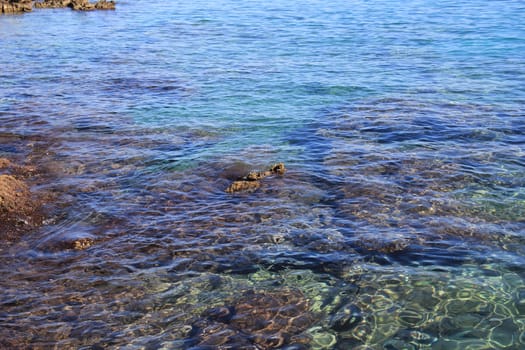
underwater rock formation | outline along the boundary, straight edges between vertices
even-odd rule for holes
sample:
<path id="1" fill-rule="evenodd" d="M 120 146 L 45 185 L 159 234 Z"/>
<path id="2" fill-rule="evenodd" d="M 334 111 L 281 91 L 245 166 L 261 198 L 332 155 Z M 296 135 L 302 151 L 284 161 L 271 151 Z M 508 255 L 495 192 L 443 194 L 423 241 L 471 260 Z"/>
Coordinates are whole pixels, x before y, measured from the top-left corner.
<path id="1" fill-rule="evenodd" d="M 113 1 L 100 0 L 95 3 L 92 3 L 87 0 L 45 0 L 41 2 L 35 2 L 35 8 L 62 8 L 69 7 L 75 10 L 84 11 L 88 11 L 98 9 L 115 9 L 115 2 Z"/>
<path id="2" fill-rule="evenodd" d="M 391 254 L 405 251 L 409 246 L 411 242 L 407 239 L 400 239 L 388 240 L 383 237 L 379 237 L 375 239 L 371 237 L 359 237 L 359 239 L 355 241 L 356 246 L 366 251 L 371 252 L 376 252 L 380 253 Z"/>
<path id="3" fill-rule="evenodd" d="M 231 193 L 250 190 L 254 190 L 260 187 L 261 183 L 259 182 L 266 177 L 276 174 L 279 175 L 283 175 L 286 171 L 285 167 L 283 163 L 277 163 L 267 170 L 258 172 L 254 171 L 250 172 L 245 176 L 240 178 L 232 183 L 226 190 L 226 192 Z"/>
<path id="4" fill-rule="evenodd" d="M 32 11 L 32 0 L 0 0 L 0 14 L 8 14 L 28 12 Z"/>
<path id="5" fill-rule="evenodd" d="M 298 345 L 307 343 L 310 339 L 305 335 L 301 333 L 310 327 L 315 320 L 313 315 L 309 310 L 310 303 L 299 290 L 285 288 L 277 291 L 258 291 L 250 290 L 246 292 L 231 306 L 216 307 L 206 310 L 200 319 L 193 324 L 194 334 L 198 346 L 202 347 L 211 346 L 229 348 L 258 349 L 272 349 L 294 344 Z"/>

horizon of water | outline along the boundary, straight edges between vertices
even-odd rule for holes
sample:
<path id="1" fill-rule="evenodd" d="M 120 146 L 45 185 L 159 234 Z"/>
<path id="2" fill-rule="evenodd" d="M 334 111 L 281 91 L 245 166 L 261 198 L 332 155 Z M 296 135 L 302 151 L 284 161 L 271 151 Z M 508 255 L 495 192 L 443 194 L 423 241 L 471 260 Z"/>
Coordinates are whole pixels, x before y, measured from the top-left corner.
<path id="1" fill-rule="evenodd" d="M 1 243 L 0 347 L 42 349 L 208 349 L 520 349 L 525 347 L 525 40 L 525 6 L 519 1 L 316 1 L 170 1 L 148 3 L 118 1 L 116 11 L 75 12 L 68 9 L 37 9 L 24 15 L 0 16 L 0 156 L 36 166 L 40 174 L 29 180 L 34 191 L 53 194 L 44 225 L 12 242 Z M 254 192 L 226 193 L 229 183 L 253 170 L 263 170 L 282 161 L 288 170 L 283 176 L 268 176 Z M 74 249 L 77 240 L 90 243 L 82 249 Z"/>

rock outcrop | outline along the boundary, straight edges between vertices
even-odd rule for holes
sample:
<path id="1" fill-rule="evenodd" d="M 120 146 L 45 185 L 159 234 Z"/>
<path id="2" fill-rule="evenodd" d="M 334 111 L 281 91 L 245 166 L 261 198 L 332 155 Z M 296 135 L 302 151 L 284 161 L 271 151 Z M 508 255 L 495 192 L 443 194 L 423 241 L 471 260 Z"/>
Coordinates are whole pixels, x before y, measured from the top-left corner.
<path id="1" fill-rule="evenodd" d="M 65 2 L 67 1 L 61 0 L 46 0 L 42 1 L 36 1 L 34 5 L 35 8 L 62 8 L 67 7 L 70 2 L 70 1 Z"/>
<path id="2" fill-rule="evenodd" d="M 4 175 L 0 175 L 0 216 L 22 216 L 31 211 L 30 191 L 26 184 L 22 181 L 11 175 Z"/>
<path id="3" fill-rule="evenodd" d="M 32 11 L 33 3 L 32 5 L 32 0 L 0 0 L 0 14 L 10 14 L 28 12 Z"/>
<path id="4" fill-rule="evenodd" d="M 232 183 L 225 191 L 229 193 L 233 193 L 243 191 L 255 190 L 260 187 L 261 183 L 260 181 L 264 178 L 275 174 L 279 175 L 283 175 L 286 171 L 285 167 L 283 163 L 278 163 L 273 166 L 269 169 L 265 171 L 255 172 L 251 172 L 237 180 Z"/>
<path id="5" fill-rule="evenodd" d="M 0 14 L 11 14 L 28 12 L 32 11 L 33 7 L 38 8 L 62 8 L 69 7 L 74 10 L 83 11 L 98 10 L 96 9 L 107 10 L 111 10 L 115 9 L 115 2 L 113 1 L 102 0 L 92 3 L 87 0 L 51 0 L 35 1 L 33 5 L 33 0 L 0 0 Z"/>
<path id="6" fill-rule="evenodd" d="M 95 3 L 95 9 L 103 9 L 114 10 L 115 8 L 115 2 L 113 1 L 99 0 L 99 1 Z"/>
<path id="7" fill-rule="evenodd" d="M 29 230 L 40 223 L 42 217 L 39 213 L 41 203 L 31 192 L 22 175 L 18 175 L 27 171 L 26 167 L 20 167 L 15 165 L 6 159 L 0 157 L 0 240 L 11 240 L 15 238 L 20 234 Z"/>
<path id="8" fill-rule="evenodd" d="M 115 2 L 113 1 L 100 0 L 95 3 L 92 3 L 87 0 L 46 0 L 39 2 L 35 2 L 35 8 L 62 8 L 69 7 L 75 10 L 84 11 L 88 11 L 98 9 L 115 9 Z"/>

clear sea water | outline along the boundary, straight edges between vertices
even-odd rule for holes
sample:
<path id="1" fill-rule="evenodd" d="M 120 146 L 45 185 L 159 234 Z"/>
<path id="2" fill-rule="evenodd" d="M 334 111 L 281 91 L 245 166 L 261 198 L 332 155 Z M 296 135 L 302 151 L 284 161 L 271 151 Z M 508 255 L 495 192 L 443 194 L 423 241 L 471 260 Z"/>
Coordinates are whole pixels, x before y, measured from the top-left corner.
<path id="1" fill-rule="evenodd" d="M 525 4 L 521 1 L 446 0 L 370 1 L 315 0 L 295 1 L 139 1 L 121 0 L 116 10 L 82 13 L 64 9 L 44 9 L 21 15 L 0 17 L 0 156 L 36 166 L 41 173 L 31 181 L 33 191 L 52 194 L 44 225 L 14 241 L 0 244 L 0 348 L 27 349 L 525 349 Z M 263 170 L 279 162 L 286 164 L 287 174 L 263 179 L 258 190 L 231 194 L 224 191 L 232 181 L 252 170 Z M 84 249 L 74 249 L 74 241 L 90 242 Z"/>

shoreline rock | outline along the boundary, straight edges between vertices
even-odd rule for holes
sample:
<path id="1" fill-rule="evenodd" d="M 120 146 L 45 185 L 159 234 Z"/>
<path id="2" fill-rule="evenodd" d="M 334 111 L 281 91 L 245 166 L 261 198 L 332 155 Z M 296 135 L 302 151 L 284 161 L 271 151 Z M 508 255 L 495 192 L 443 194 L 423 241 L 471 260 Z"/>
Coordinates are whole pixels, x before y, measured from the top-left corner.
<path id="1" fill-rule="evenodd" d="M 103 10 L 115 10 L 115 1 L 100 0 L 92 3 L 88 0 L 46 0 L 33 2 L 32 0 L 0 0 L 0 14 L 16 14 L 28 12 L 31 12 L 33 8 L 64 8 L 69 7 L 74 10 L 80 11 Z"/>
<path id="2" fill-rule="evenodd" d="M 97 9 L 115 9 L 115 2 L 113 1 L 100 0 L 94 3 L 89 2 L 89 0 L 44 0 L 42 1 L 35 2 L 34 7 L 37 8 L 62 8 L 69 7 L 74 10 L 81 11 L 89 11 Z"/>
<path id="3" fill-rule="evenodd" d="M 32 9 L 33 5 L 32 0 L 0 0 L 0 14 L 12 14 L 28 12 L 32 11 Z"/>

